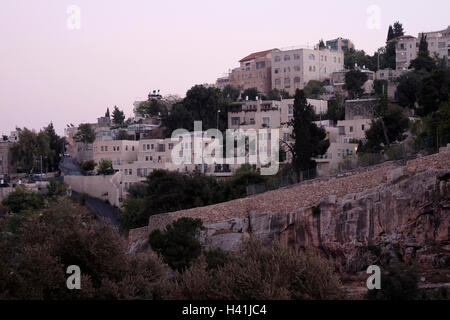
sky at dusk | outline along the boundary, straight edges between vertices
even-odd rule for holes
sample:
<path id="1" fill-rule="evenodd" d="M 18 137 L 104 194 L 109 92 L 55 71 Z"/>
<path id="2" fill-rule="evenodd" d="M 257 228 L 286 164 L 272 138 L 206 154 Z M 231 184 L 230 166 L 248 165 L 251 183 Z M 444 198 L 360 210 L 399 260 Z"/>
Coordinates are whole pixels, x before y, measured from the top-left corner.
<path id="1" fill-rule="evenodd" d="M 238 60 L 252 52 L 275 48 L 316 44 L 321 38 L 325 40 L 340 37 L 350 38 L 356 47 L 371 54 L 385 43 L 388 26 L 398 20 L 403 24 L 406 34 L 417 36 L 418 32 L 442 30 L 450 24 L 450 0 L 414 1 L 359 1 L 229 0 L 152 1 L 148 0 L 0 0 L 0 134 L 7 134 L 17 126 L 38 130 L 52 121 L 60 135 L 67 123 L 95 122 L 97 118 L 116 105 L 125 111 L 126 117 L 131 116 L 133 100 L 145 99 L 150 90 L 160 89 L 162 94 L 177 94 L 181 96 L 195 84 L 212 83 L 230 69 L 238 66 Z M 69 28 L 68 22 L 73 12 L 66 12 L 71 4 L 80 9 L 80 29 Z"/>

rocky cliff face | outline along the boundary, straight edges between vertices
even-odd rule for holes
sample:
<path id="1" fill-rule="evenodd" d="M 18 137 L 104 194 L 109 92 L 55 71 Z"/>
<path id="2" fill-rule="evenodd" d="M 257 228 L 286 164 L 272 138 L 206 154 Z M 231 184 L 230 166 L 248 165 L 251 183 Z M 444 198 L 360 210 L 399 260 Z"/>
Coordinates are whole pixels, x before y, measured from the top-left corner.
<path id="1" fill-rule="evenodd" d="M 393 259 L 399 259 L 408 262 L 413 261 L 432 267 L 450 267 L 449 221 L 450 217 L 450 171 L 429 169 L 418 172 L 412 172 L 403 167 L 391 171 L 387 174 L 385 183 L 357 194 L 349 194 L 342 199 L 330 196 L 321 200 L 316 206 L 301 208 L 290 213 L 252 212 L 246 217 L 207 225 L 201 240 L 207 248 L 219 247 L 226 250 L 232 250 L 238 246 L 242 240 L 252 234 L 267 244 L 276 239 L 290 246 L 298 245 L 306 250 L 318 251 L 335 261 L 337 266 L 344 272 L 354 272 L 362 270 L 371 264 L 386 263 Z"/>

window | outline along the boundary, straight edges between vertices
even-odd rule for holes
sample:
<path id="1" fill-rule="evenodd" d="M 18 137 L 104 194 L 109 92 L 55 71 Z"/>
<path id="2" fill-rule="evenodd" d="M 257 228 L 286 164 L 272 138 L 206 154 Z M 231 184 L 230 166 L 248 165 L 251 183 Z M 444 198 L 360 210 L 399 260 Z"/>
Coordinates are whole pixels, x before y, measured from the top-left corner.
<path id="1" fill-rule="evenodd" d="M 291 115 L 293 114 L 294 109 L 293 105 L 288 105 L 288 114 Z"/>
<path id="2" fill-rule="evenodd" d="M 287 73 L 285 72 L 290 72 L 290 67 L 286 67 L 285 69 L 284 67 L 284 72 Z"/>
<path id="3" fill-rule="evenodd" d="M 294 71 L 300 71 L 300 66 L 294 66 Z"/>
<path id="4" fill-rule="evenodd" d="M 353 126 L 350 126 L 349 129 L 350 132 L 353 132 Z"/>
<path id="5" fill-rule="evenodd" d="M 275 85 L 277 86 L 281 85 L 281 79 L 275 79 Z"/>
<path id="6" fill-rule="evenodd" d="M 232 125 L 240 125 L 240 117 L 232 117 Z"/>
<path id="7" fill-rule="evenodd" d="M 173 143 L 169 143 L 168 146 L 169 150 L 172 150 L 173 148 Z"/>
<path id="8" fill-rule="evenodd" d="M 334 63 L 338 62 L 337 61 L 337 59 L 338 58 L 334 57 Z"/>
<path id="9" fill-rule="evenodd" d="M 265 63 L 264 61 L 262 62 L 256 62 L 256 69 L 260 69 L 265 68 Z"/>
<path id="10" fill-rule="evenodd" d="M 276 68 L 274 72 L 276 74 L 278 74 L 280 72 L 280 68 Z"/>
<path id="11" fill-rule="evenodd" d="M 290 56 L 289 55 L 285 55 L 284 57 L 284 61 L 289 61 L 290 60 Z"/>
<path id="12" fill-rule="evenodd" d="M 281 61 L 281 60 L 280 56 L 275 56 L 275 59 L 273 59 L 277 62 Z"/>
<path id="13" fill-rule="evenodd" d="M 300 83 L 300 77 L 295 77 L 294 79 L 294 83 Z"/>
<path id="14" fill-rule="evenodd" d="M 365 125 L 363 123 L 361 126 L 362 131 L 366 130 L 365 129 Z"/>
<path id="15" fill-rule="evenodd" d="M 439 42 L 438 44 L 438 48 L 445 48 L 445 44 L 447 43 L 444 42 Z"/>
<path id="16" fill-rule="evenodd" d="M 315 60 L 315 55 L 313 54 L 309 54 L 309 60 Z"/>
<path id="17" fill-rule="evenodd" d="M 158 144 L 158 150 L 156 151 L 161 152 L 165 152 L 165 144 Z"/>
<path id="18" fill-rule="evenodd" d="M 263 120 L 263 124 L 268 127 L 270 126 L 270 118 L 268 117 L 264 117 Z"/>
<path id="19" fill-rule="evenodd" d="M 294 54 L 294 60 L 299 60 L 300 59 L 300 55 L 298 54 Z"/>
<path id="20" fill-rule="evenodd" d="M 132 147 L 132 151 L 135 151 L 135 147 L 133 145 Z"/>

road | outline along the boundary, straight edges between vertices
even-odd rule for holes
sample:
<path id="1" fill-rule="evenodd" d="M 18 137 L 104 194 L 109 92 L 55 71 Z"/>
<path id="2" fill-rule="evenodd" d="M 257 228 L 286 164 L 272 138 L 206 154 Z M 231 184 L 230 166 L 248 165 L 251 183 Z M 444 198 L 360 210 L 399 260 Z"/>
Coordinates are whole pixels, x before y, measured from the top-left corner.
<path id="1" fill-rule="evenodd" d="M 88 197 L 85 204 L 88 208 L 95 212 L 98 217 L 105 219 L 105 222 L 110 224 L 113 226 L 118 227 L 117 217 L 118 215 L 118 209 L 112 206 L 108 203 L 104 201 L 97 198 Z M 72 191 L 72 196 L 78 199 L 80 195 L 78 192 Z"/>

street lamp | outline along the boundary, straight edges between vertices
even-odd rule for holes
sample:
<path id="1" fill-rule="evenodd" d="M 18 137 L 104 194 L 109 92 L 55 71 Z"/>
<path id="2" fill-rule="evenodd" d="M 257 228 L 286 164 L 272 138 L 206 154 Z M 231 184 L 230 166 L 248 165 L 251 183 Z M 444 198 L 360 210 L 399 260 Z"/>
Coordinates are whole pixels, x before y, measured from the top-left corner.
<path id="1" fill-rule="evenodd" d="M 221 111 L 222 110 L 218 109 L 217 114 L 217 130 L 218 132 L 219 122 L 219 115 Z"/>

